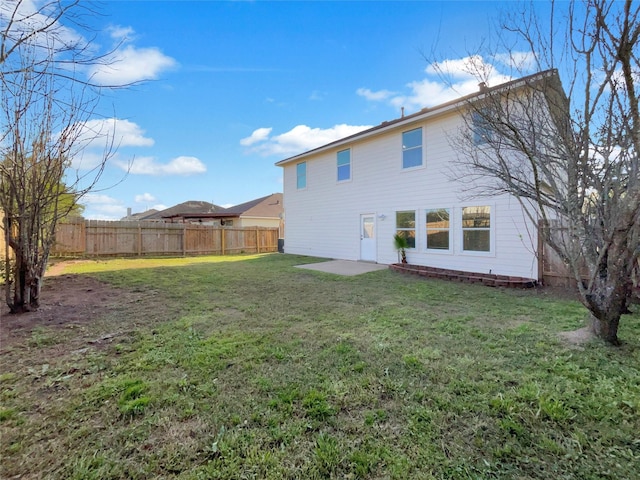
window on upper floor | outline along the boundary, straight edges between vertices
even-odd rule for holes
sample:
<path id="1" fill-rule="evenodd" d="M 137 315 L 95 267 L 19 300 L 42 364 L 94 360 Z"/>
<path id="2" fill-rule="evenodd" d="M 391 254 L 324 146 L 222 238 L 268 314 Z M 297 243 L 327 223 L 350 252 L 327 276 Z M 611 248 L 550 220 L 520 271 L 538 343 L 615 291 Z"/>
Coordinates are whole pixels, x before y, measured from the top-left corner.
<path id="1" fill-rule="evenodd" d="M 471 206 L 462 208 L 462 219 L 463 251 L 470 252 L 491 252 L 491 207 L 487 206 Z"/>
<path id="2" fill-rule="evenodd" d="M 481 145 L 485 144 L 492 139 L 493 133 L 489 122 L 487 119 L 488 112 L 484 111 L 474 111 L 472 114 L 472 118 L 473 140 L 475 145 Z"/>
<path id="3" fill-rule="evenodd" d="M 402 133 L 402 168 L 405 169 L 422 166 L 423 164 L 422 127 L 408 131 Z"/>
<path id="4" fill-rule="evenodd" d="M 297 189 L 302 189 L 306 188 L 307 183 L 306 174 L 306 162 L 301 162 L 296 165 L 296 181 Z"/>
<path id="5" fill-rule="evenodd" d="M 415 248 L 416 244 L 416 231 L 415 229 L 416 221 L 415 211 L 396 211 L 396 233 L 407 240 L 408 248 Z"/>
<path id="6" fill-rule="evenodd" d="M 348 149 L 337 152 L 337 181 L 339 182 L 349 180 L 351 179 L 351 149 Z"/>
<path id="7" fill-rule="evenodd" d="M 430 250 L 450 250 L 450 209 L 431 209 L 426 211 L 426 248 Z"/>

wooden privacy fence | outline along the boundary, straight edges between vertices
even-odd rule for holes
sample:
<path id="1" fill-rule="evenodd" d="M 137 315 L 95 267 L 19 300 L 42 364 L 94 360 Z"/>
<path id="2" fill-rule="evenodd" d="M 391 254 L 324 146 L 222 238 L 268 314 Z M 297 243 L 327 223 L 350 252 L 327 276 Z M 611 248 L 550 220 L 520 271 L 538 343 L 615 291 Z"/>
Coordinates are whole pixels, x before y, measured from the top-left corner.
<path id="1" fill-rule="evenodd" d="M 540 257 L 539 264 L 539 275 L 545 285 L 567 287 L 575 287 L 576 281 L 568 266 L 556 252 L 544 241 L 543 222 L 539 221 L 538 225 L 539 233 L 539 253 Z M 559 222 L 550 219 L 550 234 L 557 241 L 561 243 L 567 232 L 566 228 L 561 226 Z M 584 278 L 588 278 L 588 271 L 585 264 L 582 274 Z"/>
<path id="2" fill-rule="evenodd" d="M 540 256 L 539 267 L 539 277 L 542 278 L 544 284 L 550 286 L 569 287 L 576 288 L 576 281 L 574 276 L 567 264 L 565 264 L 561 257 L 543 240 L 543 224 L 539 221 L 539 252 Z M 550 221 L 550 234 L 557 241 L 561 243 L 563 239 L 567 234 L 567 229 L 561 225 L 556 221 Z M 640 297 L 640 259 L 638 259 L 632 275 L 632 280 L 636 295 Z M 582 259 L 580 271 L 582 280 L 589 280 L 589 271 L 585 261 Z"/>
<path id="3" fill-rule="evenodd" d="M 219 227 L 188 224 L 176 224 L 153 222 L 79 220 L 70 222 L 59 223 L 56 230 L 56 242 L 50 254 L 55 257 L 74 256 L 124 256 L 167 255 L 186 255 L 256 253 L 276 252 L 278 245 L 278 228 L 252 227 Z"/>

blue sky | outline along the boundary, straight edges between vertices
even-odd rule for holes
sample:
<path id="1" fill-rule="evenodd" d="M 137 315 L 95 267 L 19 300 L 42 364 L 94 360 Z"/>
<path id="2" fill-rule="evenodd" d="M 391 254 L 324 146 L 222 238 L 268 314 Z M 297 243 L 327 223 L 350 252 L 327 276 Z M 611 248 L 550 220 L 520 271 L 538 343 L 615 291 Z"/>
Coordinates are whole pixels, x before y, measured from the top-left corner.
<path id="1" fill-rule="evenodd" d="M 477 80 L 459 72 L 455 92 L 445 87 L 425 57 L 449 60 L 452 71 L 460 68 L 462 59 L 493 38 L 499 14 L 507 2 L 420 1 L 400 2 L 328 2 L 106 1 L 99 5 L 101 14 L 90 19 L 96 33 L 95 48 L 104 52 L 116 46 L 112 67 L 91 70 L 92 79 L 102 84 L 143 81 L 132 88 L 105 92 L 95 116 L 95 128 L 114 130 L 119 149 L 110 160 L 98 190 L 84 198 L 86 218 L 120 219 L 129 207 L 136 213 L 151 208 L 165 208 L 187 200 L 203 200 L 227 207 L 282 190 L 282 170 L 273 164 L 284 158 L 400 116 L 402 106 L 407 114 L 477 89 Z M 492 84 L 508 79 L 508 64 L 497 57 L 483 59 Z M 92 141 L 73 165 L 85 169 L 104 147 Z M 122 181 L 128 164 L 131 170 Z"/>

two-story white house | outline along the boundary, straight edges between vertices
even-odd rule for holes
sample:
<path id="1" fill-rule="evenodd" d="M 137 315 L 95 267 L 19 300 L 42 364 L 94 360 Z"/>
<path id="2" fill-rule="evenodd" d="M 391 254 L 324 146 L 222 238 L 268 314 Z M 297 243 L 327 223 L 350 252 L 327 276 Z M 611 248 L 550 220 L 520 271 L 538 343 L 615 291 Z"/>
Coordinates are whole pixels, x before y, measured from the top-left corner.
<path id="1" fill-rule="evenodd" d="M 536 221 L 525 214 L 518 200 L 508 194 L 469 199 L 466 183 L 454 180 L 451 170 L 459 153 L 451 140 L 468 124 L 463 120 L 470 103 L 497 88 L 529 88 L 536 80 L 536 74 L 532 76 L 487 89 L 483 87 L 475 94 L 387 122 L 353 135 L 278 162 L 284 171 L 285 253 L 390 264 L 398 262 L 398 253 L 394 247 L 393 237 L 397 232 L 409 240 L 410 247 L 407 251 L 408 263 L 446 269 L 522 277 L 537 280 L 539 276 L 537 252 L 538 242 Z M 541 79 L 550 72 L 537 74 Z"/>

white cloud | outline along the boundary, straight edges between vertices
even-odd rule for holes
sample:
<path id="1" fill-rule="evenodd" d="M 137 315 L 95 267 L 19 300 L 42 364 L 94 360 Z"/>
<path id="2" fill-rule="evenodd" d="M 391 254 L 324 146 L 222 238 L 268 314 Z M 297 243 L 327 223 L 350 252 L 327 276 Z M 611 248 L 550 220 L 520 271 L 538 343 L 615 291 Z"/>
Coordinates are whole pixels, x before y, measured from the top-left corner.
<path id="1" fill-rule="evenodd" d="M 79 32 L 63 25 L 60 21 L 55 19 L 62 7 L 55 2 L 45 2 L 34 0 L 23 0 L 18 2 L 0 1 L 0 25 L 9 38 L 18 38 L 26 32 L 33 35 L 32 39 L 40 46 L 52 51 L 63 51 L 70 45 L 82 45 L 90 48 L 91 46 Z M 17 56 L 19 51 L 14 52 Z"/>
<path id="2" fill-rule="evenodd" d="M 393 96 L 397 93 L 387 90 L 380 90 L 375 92 L 367 88 L 360 88 L 356 90 L 356 94 L 363 97 L 371 101 L 381 101 L 386 100 Z"/>
<path id="3" fill-rule="evenodd" d="M 72 155 L 71 169 L 76 170 L 90 170 L 96 167 L 105 161 L 105 152 L 97 149 L 93 150 L 89 149 L 81 149 Z"/>
<path id="4" fill-rule="evenodd" d="M 366 129 L 371 128 L 371 126 L 357 126 L 342 124 L 326 129 L 316 128 L 312 128 L 305 125 L 299 125 L 282 134 L 273 136 L 269 136 L 271 129 L 258 129 L 264 131 L 268 130 L 267 135 L 263 135 L 259 141 L 242 144 L 245 146 L 250 145 L 252 148 L 248 151 L 257 153 L 265 156 L 272 155 L 294 155 L 321 146 L 357 133 Z"/>
<path id="5" fill-rule="evenodd" d="M 143 129 L 135 123 L 128 120 L 112 118 L 108 119 L 96 119 L 90 120 L 78 126 L 78 136 L 72 156 L 72 169 L 89 169 L 95 167 L 104 161 L 105 150 L 115 150 L 120 147 L 146 147 L 153 146 L 155 142 L 152 138 L 146 137 Z"/>
<path id="6" fill-rule="evenodd" d="M 626 81 L 622 69 L 617 69 L 611 73 L 612 75 L 610 80 L 607 84 L 608 89 L 626 89 L 625 85 Z M 633 82 L 635 86 L 640 86 L 640 71 L 631 71 L 631 77 Z M 605 74 L 601 73 L 595 76 L 594 77 L 593 83 L 602 82 L 604 81 L 603 75 Z"/>
<path id="7" fill-rule="evenodd" d="M 268 138 L 273 128 L 259 128 L 252 132 L 251 136 L 244 138 L 239 141 L 242 146 L 250 146 L 256 143 L 263 141 Z"/>
<path id="8" fill-rule="evenodd" d="M 429 65 L 425 68 L 425 72 L 430 75 L 434 75 L 443 74 L 451 78 L 468 80 L 475 79 L 478 81 L 486 81 L 488 77 L 492 76 L 492 72 L 496 70 L 492 64 L 486 62 L 482 56 L 478 55 L 473 55 L 457 59 L 447 59 L 440 62 L 435 62 Z"/>
<path id="9" fill-rule="evenodd" d="M 126 27 L 118 25 L 113 25 L 109 27 L 108 26 L 107 30 L 112 38 L 118 41 L 130 41 L 134 37 L 135 33 L 134 29 L 131 27 Z"/>
<path id="10" fill-rule="evenodd" d="M 92 66 L 89 71 L 89 78 L 94 82 L 101 85 L 118 86 L 148 80 L 157 79 L 161 73 L 176 66 L 177 62 L 172 58 L 163 54 L 159 49 L 154 47 L 142 48 L 137 48 L 132 45 L 125 45 L 112 54 L 104 64 Z"/>
<path id="11" fill-rule="evenodd" d="M 396 108 L 403 107 L 409 111 L 438 105 L 471 93 L 478 91 L 478 84 L 485 81 L 490 87 L 511 80 L 511 76 L 501 73 L 493 64 L 478 55 L 455 59 L 448 59 L 441 62 L 429 64 L 425 69 L 426 78 L 410 82 L 406 84 L 408 92 L 403 94 L 384 89 L 375 91 L 365 88 L 358 89 L 357 94 L 372 102 L 384 102 Z M 524 54 L 519 56 L 514 54 L 514 58 L 524 62 L 526 58 Z"/>
<path id="12" fill-rule="evenodd" d="M 524 52 L 515 51 L 507 53 L 494 55 L 492 58 L 496 61 L 511 68 L 515 68 L 519 71 L 532 71 L 538 69 L 536 55 L 532 52 Z"/>
<path id="13" fill-rule="evenodd" d="M 128 173 L 142 175 L 172 175 L 187 176 L 206 172 L 206 165 L 196 157 L 186 156 L 180 156 L 173 159 L 169 162 L 165 164 L 157 163 L 154 157 L 136 157 L 131 165 Z M 121 162 L 117 162 L 117 165 L 126 170 L 129 166 Z"/>
<path id="14" fill-rule="evenodd" d="M 58 58 L 71 57 L 64 53 L 72 46 L 77 46 L 74 50 L 75 54 L 80 53 L 81 57 L 65 58 L 73 66 L 74 72 L 83 71 L 91 81 L 103 86 L 124 86 L 132 83 L 159 78 L 161 73 L 177 65 L 176 60 L 164 54 L 156 47 L 139 48 L 130 43 L 135 39 L 135 32 L 131 27 L 119 26 L 111 26 L 106 31 L 116 43 L 115 50 L 109 53 L 98 51 L 99 44 L 84 37 L 81 29 L 74 29 L 62 24 L 56 17 L 64 7 L 55 2 L 44 2 L 40 0 L 22 0 L 18 2 L 0 1 L 0 24 L 10 40 L 22 36 L 26 33 L 38 32 L 32 38 L 35 43 L 43 47 L 42 51 L 57 52 Z M 78 11 L 78 17 L 90 12 Z M 12 56 L 20 57 L 18 49 Z M 5 63 L 11 62 L 10 58 L 5 59 Z M 59 68 L 66 68 L 60 63 Z M 87 67 L 82 66 L 92 63 Z"/>
<path id="15" fill-rule="evenodd" d="M 135 196 L 134 199 L 136 203 L 148 203 L 156 201 L 156 198 L 151 194 L 146 192 L 142 194 L 140 194 Z"/>
<path id="16" fill-rule="evenodd" d="M 418 110 L 425 107 L 441 104 L 465 94 L 470 93 L 465 86 L 459 85 L 455 90 L 435 81 L 424 79 L 425 80 L 412 82 L 406 85 L 411 89 L 410 95 L 401 95 L 395 96 L 388 101 L 395 107 L 404 107 L 409 110 Z M 477 82 L 473 82 L 474 88 L 477 89 Z"/>
<path id="17" fill-rule="evenodd" d="M 82 197 L 82 203 L 89 206 L 98 205 L 110 204 L 114 204 L 121 203 L 120 201 L 116 199 L 105 194 L 92 193 L 88 193 Z"/>
<path id="18" fill-rule="evenodd" d="M 145 137 L 145 133 L 143 129 L 135 123 L 128 120 L 115 118 L 108 119 L 96 119 L 87 121 L 82 125 L 79 140 L 85 148 L 89 147 L 98 146 L 103 147 L 105 139 L 113 139 L 114 146 L 127 147 L 134 147 L 153 146 L 155 142 L 152 138 Z"/>
<path id="19" fill-rule="evenodd" d="M 122 201 L 104 194 L 90 193 L 82 197 L 80 203 L 85 206 L 85 210 L 83 214 L 85 218 L 101 220 L 116 220 L 125 216 L 127 211 Z"/>

